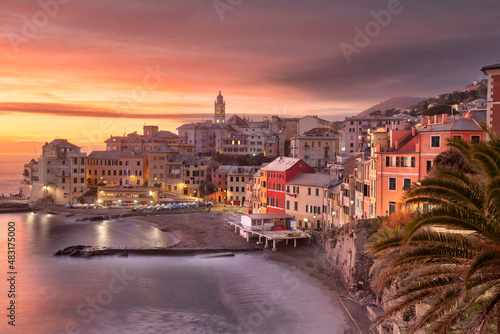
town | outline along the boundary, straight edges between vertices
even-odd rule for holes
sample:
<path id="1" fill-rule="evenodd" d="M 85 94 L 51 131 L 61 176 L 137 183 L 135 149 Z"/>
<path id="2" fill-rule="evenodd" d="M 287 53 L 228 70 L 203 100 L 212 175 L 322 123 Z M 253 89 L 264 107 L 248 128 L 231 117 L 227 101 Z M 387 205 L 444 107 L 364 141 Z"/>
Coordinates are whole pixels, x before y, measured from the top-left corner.
<path id="1" fill-rule="evenodd" d="M 447 149 L 446 142 L 447 138 L 460 137 L 469 142 L 477 142 L 486 138 L 481 123 L 494 124 L 485 100 L 477 100 L 470 104 L 451 106 L 455 113 L 416 117 L 403 112 L 392 116 L 345 117 L 345 121 L 331 122 L 316 116 L 305 116 L 300 118 L 268 117 L 255 121 L 235 114 L 226 120 L 227 108 L 220 90 L 214 103 L 213 120 L 179 126 L 177 134 L 161 130 L 155 125 L 144 125 L 142 135 L 136 132 L 122 135 L 112 135 L 105 141 L 106 151 L 81 152 L 80 147 L 63 139 L 56 139 L 44 145 L 41 157 L 26 164 L 24 169 L 23 194 L 31 200 L 58 205 L 85 203 L 104 206 L 113 205 L 131 206 L 167 203 L 177 199 L 209 201 L 252 214 L 280 213 L 292 216 L 297 228 L 323 231 L 343 225 L 356 219 L 367 219 L 390 215 L 400 209 L 401 196 L 414 183 L 425 177 L 432 168 L 434 158 Z M 258 161 L 267 161 L 257 165 L 222 164 L 220 156 Z M 429 206 L 411 208 L 421 212 L 427 211 Z M 491 75 L 498 69 L 486 70 Z"/>

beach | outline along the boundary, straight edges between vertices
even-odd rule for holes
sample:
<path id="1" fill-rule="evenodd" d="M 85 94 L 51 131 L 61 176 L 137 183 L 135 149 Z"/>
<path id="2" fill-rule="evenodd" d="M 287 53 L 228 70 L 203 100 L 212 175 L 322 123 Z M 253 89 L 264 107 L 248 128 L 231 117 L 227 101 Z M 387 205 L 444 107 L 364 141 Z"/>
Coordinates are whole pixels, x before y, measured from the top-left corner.
<path id="1" fill-rule="evenodd" d="M 39 211 L 43 214 L 47 210 L 62 216 L 72 215 L 67 219 L 78 220 L 87 219 L 91 217 L 118 215 L 123 217 L 114 219 L 118 222 L 123 221 L 152 226 L 175 237 L 176 242 L 168 248 L 177 249 L 240 249 L 262 247 L 262 256 L 269 260 L 287 264 L 305 275 L 309 275 L 319 280 L 331 291 L 333 296 L 342 300 L 350 315 L 359 327 L 360 331 L 353 325 L 347 329 L 345 333 L 369 333 L 370 322 L 366 315 L 365 308 L 351 300 L 340 272 L 330 261 L 320 247 L 313 241 L 310 246 L 306 241 L 299 241 L 295 249 L 291 243 L 287 245 L 283 242 L 279 243 L 277 252 L 272 252 L 261 245 L 256 244 L 257 239 L 252 239 L 248 242 L 231 228 L 224 225 L 224 213 L 220 211 L 205 212 L 201 209 L 181 212 L 144 213 L 133 213 L 128 209 L 70 209 L 62 207 L 48 206 Z"/>

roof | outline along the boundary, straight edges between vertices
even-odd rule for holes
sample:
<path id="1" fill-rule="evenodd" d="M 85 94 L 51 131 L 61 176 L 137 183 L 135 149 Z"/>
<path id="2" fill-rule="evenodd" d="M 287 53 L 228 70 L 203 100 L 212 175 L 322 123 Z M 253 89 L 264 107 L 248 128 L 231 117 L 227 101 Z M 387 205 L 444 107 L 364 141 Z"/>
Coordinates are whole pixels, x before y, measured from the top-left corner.
<path id="1" fill-rule="evenodd" d="M 458 118 L 444 124 L 429 124 L 433 127 L 429 130 L 428 127 L 420 130 L 419 132 L 430 132 L 453 131 L 466 131 L 483 132 L 482 128 L 474 121 L 463 118 Z"/>
<path id="2" fill-rule="evenodd" d="M 287 180 L 287 184 L 294 185 L 304 186 L 308 186 L 323 187 L 328 185 L 333 182 L 337 182 L 337 177 L 331 176 L 330 174 L 308 173 L 300 173 L 288 181 Z"/>
<path id="3" fill-rule="evenodd" d="M 249 137 L 252 136 L 259 136 L 263 137 L 262 136 L 268 137 L 270 136 L 266 133 L 261 131 L 256 131 L 258 132 L 255 132 L 247 134 Z"/>
<path id="4" fill-rule="evenodd" d="M 146 152 L 144 151 L 93 151 L 88 155 L 88 159 L 115 159 L 131 157 L 136 158 L 143 158 Z"/>
<path id="5" fill-rule="evenodd" d="M 279 157 L 274 160 L 266 166 L 261 169 L 261 170 L 266 171 L 282 171 L 282 172 L 286 171 L 291 168 L 297 163 L 302 160 L 298 158 L 283 157 Z"/>
<path id="6" fill-rule="evenodd" d="M 335 137 L 321 136 L 295 136 L 291 138 L 291 140 L 296 139 L 302 139 L 314 141 L 315 140 L 330 140 L 335 141 L 336 139 Z"/>
<path id="7" fill-rule="evenodd" d="M 496 63 L 498 64 L 489 65 L 482 67 L 481 70 L 482 71 L 486 74 L 486 71 L 491 70 L 500 69 L 500 63 Z"/>
<path id="8" fill-rule="evenodd" d="M 482 110 L 475 110 L 470 112 L 472 113 L 474 118 L 479 124 L 486 123 L 487 119 L 487 112 Z"/>
<path id="9" fill-rule="evenodd" d="M 237 115 L 233 115 L 224 123 L 228 125 L 244 126 L 248 126 L 248 122 Z"/>
<path id="10" fill-rule="evenodd" d="M 175 138 L 179 137 L 175 134 L 169 131 L 161 130 L 163 131 L 158 131 L 154 136 L 154 137 L 163 138 Z"/>
<path id="11" fill-rule="evenodd" d="M 166 145 L 162 145 L 155 149 L 150 151 L 152 153 L 178 153 L 178 152 L 172 149 L 168 146 Z"/>
<path id="12" fill-rule="evenodd" d="M 251 218 L 252 219 L 279 219 L 284 218 L 282 219 L 289 218 L 289 219 L 293 218 L 291 215 L 279 213 L 273 213 L 269 214 L 243 214 L 243 216 L 247 216 Z"/>
<path id="13" fill-rule="evenodd" d="M 68 142 L 67 139 L 56 139 L 44 145 L 45 146 L 62 148 L 81 148 L 77 146 Z"/>

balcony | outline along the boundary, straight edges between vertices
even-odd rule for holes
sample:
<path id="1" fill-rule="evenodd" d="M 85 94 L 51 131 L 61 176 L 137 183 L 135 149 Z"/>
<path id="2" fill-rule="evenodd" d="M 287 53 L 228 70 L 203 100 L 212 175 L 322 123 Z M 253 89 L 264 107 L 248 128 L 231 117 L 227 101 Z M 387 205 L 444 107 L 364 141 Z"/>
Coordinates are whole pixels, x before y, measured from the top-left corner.
<path id="1" fill-rule="evenodd" d="M 304 157 L 305 158 L 309 158 L 309 154 L 305 154 Z"/>
<path id="2" fill-rule="evenodd" d="M 325 154 L 327 155 L 324 155 L 324 159 L 329 159 L 330 158 L 329 155 Z"/>
<path id="3" fill-rule="evenodd" d="M 310 145 L 306 144 L 305 143 L 304 148 L 309 148 L 309 146 Z"/>

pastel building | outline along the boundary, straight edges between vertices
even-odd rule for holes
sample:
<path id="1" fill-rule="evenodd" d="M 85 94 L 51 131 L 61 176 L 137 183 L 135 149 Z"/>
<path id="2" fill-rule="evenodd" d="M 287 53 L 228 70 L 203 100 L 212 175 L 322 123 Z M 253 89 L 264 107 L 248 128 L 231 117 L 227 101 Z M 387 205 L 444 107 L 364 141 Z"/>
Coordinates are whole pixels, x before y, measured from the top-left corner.
<path id="1" fill-rule="evenodd" d="M 295 218 L 298 222 L 298 227 L 306 229 L 325 230 L 327 226 L 326 221 L 326 216 L 332 213 L 327 210 L 325 203 L 326 196 L 325 187 L 328 188 L 333 182 L 337 182 L 329 174 L 305 173 L 300 173 L 286 182 L 285 197 L 285 212 Z"/>
<path id="2" fill-rule="evenodd" d="M 374 151 L 375 166 L 371 168 L 376 169 L 376 184 L 371 186 L 375 189 L 376 197 L 376 216 L 385 216 L 396 212 L 404 192 L 410 188 L 412 184 L 425 177 L 431 169 L 436 156 L 447 149 L 446 142 L 448 138 L 459 137 L 468 142 L 476 142 L 484 139 L 485 135 L 479 124 L 474 118 L 472 113 L 466 113 L 465 117 L 450 117 L 446 114 L 422 117 L 422 125 L 419 129 L 390 131 L 390 146 L 385 148 L 378 144 Z M 373 216 L 373 212 L 368 215 Z"/>
<path id="3" fill-rule="evenodd" d="M 290 156 L 294 158 L 298 158 L 304 161 L 317 172 L 321 172 L 326 169 L 330 160 L 334 159 L 336 154 L 335 149 L 336 146 L 335 141 L 335 137 L 325 136 L 296 136 L 291 139 L 290 148 Z"/>
<path id="4" fill-rule="evenodd" d="M 42 148 L 42 156 L 36 160 L 32 160 L 29 164 L 30 168 L 30 181 L 31 189 L 30 198 L 33 200 L 39 200 L 58 205 L 70 204 L 77 203 L 87 189 L 86 183 L 87 163 L 87 153 L 81 152 L 81 148 L 72 144 L 65 139 L 56 139 L 51 142 L 45 144 Z"/>
<path id="5" fill-rule="evenodd" d="M 87 181 L 89 186 L 108 185 L 127 185 L 138 186 L 147 185 L 148 179 L 148 161 L 145 151 L 94 151 L 88 155 L 87 172 Z"/>

